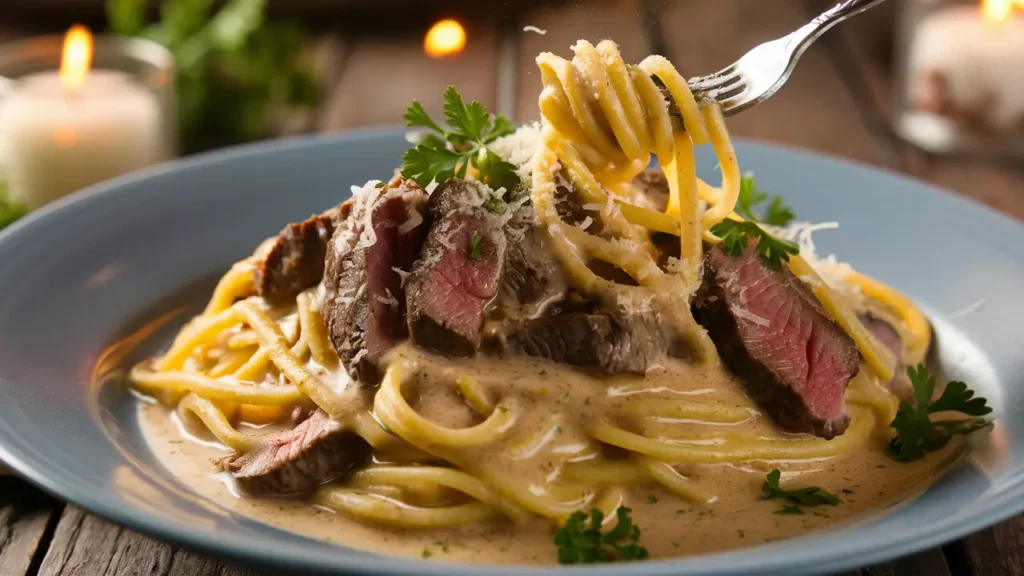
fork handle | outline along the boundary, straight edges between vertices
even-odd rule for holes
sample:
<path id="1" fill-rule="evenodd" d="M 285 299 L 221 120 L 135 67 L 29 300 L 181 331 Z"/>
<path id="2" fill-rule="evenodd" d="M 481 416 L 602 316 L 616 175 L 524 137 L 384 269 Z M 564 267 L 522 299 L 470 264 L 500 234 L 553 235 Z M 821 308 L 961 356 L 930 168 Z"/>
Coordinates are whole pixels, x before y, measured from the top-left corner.
<path id="1" fill-rule="evenodd" d="M 793 50 L 795 56 L 799 56 L 807 46 L 814 42 L 825 32 L 836 24 L 885 1 L 886 0 L 845 0 L 816 17 L 812 21 L 790 34 L 788 39 L 794 44 Z"/>

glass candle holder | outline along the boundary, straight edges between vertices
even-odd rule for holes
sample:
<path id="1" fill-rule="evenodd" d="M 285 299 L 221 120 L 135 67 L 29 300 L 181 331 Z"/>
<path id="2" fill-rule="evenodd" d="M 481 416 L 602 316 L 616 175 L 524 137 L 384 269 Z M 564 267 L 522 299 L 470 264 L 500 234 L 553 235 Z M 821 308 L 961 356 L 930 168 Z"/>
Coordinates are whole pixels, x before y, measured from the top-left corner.
<path id="1" fill-rule="evenodd" d="M 944 154 L 990 155 L 1017 157 L 1024 156 L 1024 11 L 1012 0 L 905 0 L 897 33 L 896 74 L 893 123 L 895 131 L 901 138 L 930 152 Z"/>
<path id="2" fill-rule="evenodd" d="M 8 200 L 31 210 L 88 185 L 175 157 L 174 58 L 165 48 L 149 40 L 101 36 L 92 38 L 84 28 L 75 27 L 65 36 L 55 35 L 28 39 L 0 46 L 0 164 L 8 184 Z M 78 64 L 77 72 L 62 66 L 62 59 Z M 68 48 L 76 31 L 80 45 Z"/>

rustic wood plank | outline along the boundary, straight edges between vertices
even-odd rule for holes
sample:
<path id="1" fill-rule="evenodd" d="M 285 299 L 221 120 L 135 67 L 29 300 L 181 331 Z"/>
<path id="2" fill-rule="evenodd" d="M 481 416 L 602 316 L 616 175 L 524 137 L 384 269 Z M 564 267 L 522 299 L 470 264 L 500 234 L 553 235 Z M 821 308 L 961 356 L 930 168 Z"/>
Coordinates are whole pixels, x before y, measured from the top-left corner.
<path id="1" fill-rule="evenodd" d="M 572 54 L 570 47 L 579 39 L 586 39 L 594 43 L 606 38 L 617 42 L 626 62 L 638 62 L 650 52 L 644 26 L 642 5 L 639 0 L 601 0 L 584 3 L 574 2 L 563 4 L 536 6 L 522 14 L 520 30 L 526 26 L 533 26 L 547 33 L 523 32 L 519 35 L 517 96 L 515 118 L 521 122 L 539 120 L 537 101 L 542 85 L 535 61 L 538 54 L 547 50 L 565 58 L 571 58 Z"/>
<path id="2" fill-rule="evenodd" d="M 9 576 L 20 576 L 28 574 L 33 563 L 33 559 L 45 549 L 48 523 L 60 512 L 61 504 L 19 479 L 12 476 L 0 478 L 0 575 Z"/>
<path id="3" fill-rule="evenodd" d="M 460 55 L 441 59 L 431 59 L 423 53 L 422 40 L 427 27 L 390 35 L 380 34 L 351 37 L 341 78 L 328 99 L 322 124 L 326 131 L 380 124 L 401 124 L 404 111 L 415 98 L 432 114 L 441 116 L 443 104 L 442 94 L 448 85 L 455 85 L 466 100 L 478 100 L 492 110 L 496 101 L 496 87 L 498 28 L 494 20 L 476 20 L 464 22 L 467 32 L 467 47 Z"/>
<path id="4" fill-rule="evenodd" d="M 212 558 L 200 556 L 120 527 L 73 506 L 68 506 L 62 514 L 51 543 L 39 571 L 39 576 L 258 576 L 256 572 L 226 564 Z M 5 576 L 9 572 L 0 572 Z"/>
<path id="5" fill-rule="evenodd" d="M 814 46 L 806 53 L 789 81 L 772 99 L 729 119 L 731 133 L 786 143 L 886 166 L 894 165 L 894 158 L 864 123 L 853 97 L 822 46 Z M 662 26 L 670 57 L 682 74 L 690 76 L 708 74 L 725 67 L 755 45 L 788 33 L 807 22 L 806 6 L 796 0 L 780 0 L 769 2 L 745 2 L 741 0 L 695 0 L 687 2 L 670 2 L 665 5 Z"/>
<path id="6" fill-rule="evenodd" d="M 972 576 L 999 576 L 1009 574 L 1024 574 L 1024 516 L 1019 516 L 963 539 L 961 549 L 965 556 Z"/>
<path id="7" fill-rule="evenodd" d="M 201 556 L 188 552 L 179 550 L 175 555 L 167 576 L 259 576 L 257 572 L 223 563 L 208 557 Z"/>
<path id="8" fill-rule="evenodd" d="M 172 550 L 169 545 L 123 529 L 73 506 L 67 506 L 64 511 L 55 532 L 53 540 L 40 568 L 40 576 L 100 575 L 115 576 L 142 574 L 159 575 L 166 574 L 171 564 Z"/>

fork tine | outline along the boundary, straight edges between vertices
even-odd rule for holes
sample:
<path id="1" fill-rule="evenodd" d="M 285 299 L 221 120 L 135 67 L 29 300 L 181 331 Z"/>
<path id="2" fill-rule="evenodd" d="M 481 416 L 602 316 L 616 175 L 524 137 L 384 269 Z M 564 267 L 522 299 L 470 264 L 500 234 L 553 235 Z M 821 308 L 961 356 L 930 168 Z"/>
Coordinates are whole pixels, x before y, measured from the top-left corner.
<path id="1" fill-rule="evenodd" d="M 737 69 L 737 64 L 734 64 L 720 71 L 708 76 L 695 78 L 689 81 L 688 83 L 692 91 L 705 91 L 713 89 L 729 81 L 735 77 L 735 73 Z"/>
<path id="2" fill-rule="evenodd" d="M 741 75 L 737 74 L 724 83 L 714 88 L 704 91 L 704 94 L 718 101 L 727 99 L 745 90 L 748 85 L 747 80 Z"/>

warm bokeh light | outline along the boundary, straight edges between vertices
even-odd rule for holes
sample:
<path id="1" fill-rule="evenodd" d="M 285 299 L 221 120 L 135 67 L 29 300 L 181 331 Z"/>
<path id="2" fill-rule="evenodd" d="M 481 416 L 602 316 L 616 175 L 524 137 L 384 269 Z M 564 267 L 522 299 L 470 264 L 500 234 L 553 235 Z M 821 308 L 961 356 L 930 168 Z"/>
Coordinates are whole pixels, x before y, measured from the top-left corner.
<path id="1" fill-rule="evenodd" d="M 87 28 L 81 25 L 74 25 L 68 31 L 65 36 L 59 75 L 61 83 L 67 91 L 77 91 L 84 83 L 90 69 L 93 53 L 93 37 Z"/>
<path id="2" fill-rule="evenodd" d="M 988 22 L 996 24 L 1004 22 L 1010 17 L 1015 6 L 1018 9 L 1024 10 L 1024 0 L 982 0 L 981 8 L 984 16 Z"/>
<path id="3" fill-rule="evenodd" d="M 466 44 L 466 33 L 464 28 L 457 20 L 445 19 L 434 24 L 427 33 L 424 42 L 424 49 L 427 55 L 433 58 L 441 58 L 461 53 Z"/>

